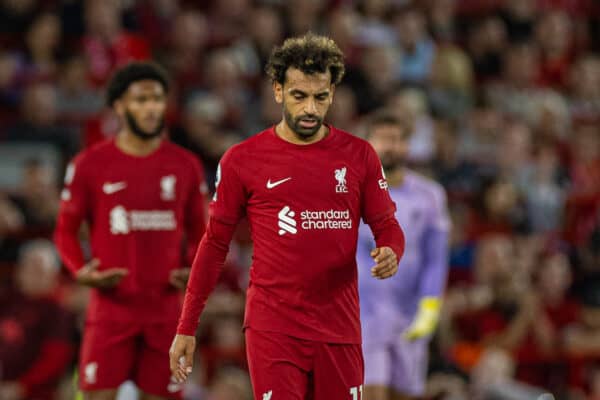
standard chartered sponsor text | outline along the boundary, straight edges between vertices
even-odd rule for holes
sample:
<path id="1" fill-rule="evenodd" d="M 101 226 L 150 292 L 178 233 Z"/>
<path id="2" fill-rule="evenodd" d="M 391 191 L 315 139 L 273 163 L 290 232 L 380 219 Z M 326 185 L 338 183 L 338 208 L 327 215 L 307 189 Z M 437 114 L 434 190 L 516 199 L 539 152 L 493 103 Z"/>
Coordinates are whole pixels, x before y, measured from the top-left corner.
<path id="1" fill-rule="evenodd" d="M 350 212 L 348 209 L 344 210 L 335 210 L 332 209 L 328 210 L 305 210 L 300 213 L 301 225 L 302 229 L 309 230 L 340 229 L 352 229 L 352 221 L 350 217 Z"/>

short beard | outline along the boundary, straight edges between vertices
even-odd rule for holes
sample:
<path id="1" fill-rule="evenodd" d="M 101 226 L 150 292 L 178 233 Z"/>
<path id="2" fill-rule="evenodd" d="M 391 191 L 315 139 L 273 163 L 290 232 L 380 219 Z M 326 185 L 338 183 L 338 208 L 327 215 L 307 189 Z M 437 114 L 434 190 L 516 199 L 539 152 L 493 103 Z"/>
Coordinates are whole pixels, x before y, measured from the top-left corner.
<path id="1" fill-rule="evenodd" d="M 391 172 L 400 169 L 405 168 L 407 164 L 407 160 L 397 157 L 381 157 L 381 162 L 383 169 L 387 172 Z"/>
<path id="2" fill-rule="evenodd" d="M 302 139 L 309 139 L 315 135 L 321 127 L 323 122 L 322 118 L 312 115 L 311 116 L 305 115 L 298 117 L 294 118 L 287 110 L 284 105 L 283 111 L 285 120 L 287 124 L 292 130 L 296 135 Z M 300 124 L 300 120 L 305 117 L 309 117 L 315 119 L 318 123 L 312 128 L 303 128 Z"/>
<path id="3" fill-rule="evenodd" d="M 155 138 L 161 135 L 163 129 L 165 124 L 165 119 L 162 117 L 158 126 L 154 130 L 149 132 L 144 130 L 138 125 L 133 116 L 129 111 L 125 111 L 126 122 L 130 131 L 136 136 L 141 139 L 147 141 Z"/>

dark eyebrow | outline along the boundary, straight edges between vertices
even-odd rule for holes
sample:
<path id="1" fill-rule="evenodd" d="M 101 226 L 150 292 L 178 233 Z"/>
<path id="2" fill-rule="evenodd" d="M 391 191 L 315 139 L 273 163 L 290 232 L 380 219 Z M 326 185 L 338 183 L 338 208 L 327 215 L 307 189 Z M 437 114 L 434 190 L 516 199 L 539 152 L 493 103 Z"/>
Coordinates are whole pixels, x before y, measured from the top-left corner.
<path id="1" fill-rule="evenodd" d="M 307 93 L 304 92 L 298 89 L 290 89 L 289 92 L 292 96 L 297 95 L 307 96 Z"/>
<path id="2" fill-rule="evenodd" d="M 325 90 L 321 92 L 320 92 L 315 95 L 317 97 L 326 96 L 330 94 L 329 90 Z"/>

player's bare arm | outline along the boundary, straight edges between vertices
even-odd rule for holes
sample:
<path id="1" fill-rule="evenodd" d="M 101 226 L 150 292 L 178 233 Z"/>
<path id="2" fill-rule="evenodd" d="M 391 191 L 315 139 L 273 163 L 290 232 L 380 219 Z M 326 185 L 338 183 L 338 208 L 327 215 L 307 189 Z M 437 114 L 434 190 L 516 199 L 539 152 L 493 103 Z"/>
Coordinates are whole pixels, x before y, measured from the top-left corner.
<path id="1" fill-rule="evenodd" d="M 111 268 L 103 270 L 97 270 L 101 262 L 97 259 L 93 259 L 86 264 L 77 272 L 76 277 L 77 282 L 84 285 L 96 288 L 103 288 L 105 289 L 112 288 L 118 285 L 123 278 L 128 274 L 128 270 L 124 268 Z"/>
<path id="2" fill-rule="evenodd" d="M 397 272 L 398 268 L 398 260 L 396 255 L 394 251 L 389 247 L 382 247 L 376 248 L 371 251 L 371 256 L 376 264 L 371 270 L 371 275 L 376 278 L 380 279 L 384 279 L 392 277 Z"/>
<path id="3" fill-rule="evenodd" d="M 192 336 L 177 334 L 173 341 L 169 351 L 170 363 L 170 367 L 173 377 L 178 384 L 184 382 L 192 371 L 193 363 L 193 356 L 196 345 L 196 340 L 194 336 Z"/>

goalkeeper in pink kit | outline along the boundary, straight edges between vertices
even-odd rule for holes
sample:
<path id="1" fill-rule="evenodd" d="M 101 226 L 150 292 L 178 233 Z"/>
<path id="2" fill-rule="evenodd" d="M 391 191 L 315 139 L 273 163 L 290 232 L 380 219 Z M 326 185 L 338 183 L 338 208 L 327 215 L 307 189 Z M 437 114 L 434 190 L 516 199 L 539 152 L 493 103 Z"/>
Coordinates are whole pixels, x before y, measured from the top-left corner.
<path id="1" fill-rule="evenodd" d="M 361 399 L 364 373 L 355 258 L 359 223 L 362 218 L 373 231 L 377 247 L 372 250 L 373 265 L 371 272 L 373 279 L 385 279 L 394 275 L 404 248 L 404 235 L 394 216 L 395 206 L 389 196 L 381 165 L 374 150 L 366 141 L 322 122 L 333 100 L 334 92 L 344 73 L 343 55 L 333 41 L 325 37 L 309 34 L 302 37 L 289 39 L 273 51 L 266 70 L 272 80 L 275 99 L 283 108 L 283 117 L 280 123 L 231 148 L 221 160 L 217 177 L 217 190 L 209 209 L 209 222 L 194 261 L 176 336 L 170 350 L 170 367 L 177 381 L 183 381 L 191 371 L 198 318 L 222 268 L 236 224 L 245 215 L 249 220 L 254 246 L 244 325 L 249 365 L 255 398 L 273 400 L 300 400 Z"/>

